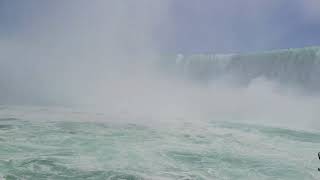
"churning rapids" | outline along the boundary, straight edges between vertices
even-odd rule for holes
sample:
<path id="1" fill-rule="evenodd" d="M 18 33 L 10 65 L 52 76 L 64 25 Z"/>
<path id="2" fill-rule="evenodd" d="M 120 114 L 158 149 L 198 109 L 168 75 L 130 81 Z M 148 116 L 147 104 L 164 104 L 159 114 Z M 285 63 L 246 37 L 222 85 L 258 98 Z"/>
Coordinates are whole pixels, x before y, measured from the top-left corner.
<path id="1" fill-rule="evenodd" d="M 114 119 L 101 114 L 93 114 L 81 112 L 75 112 L 59 109 L 8 107 L 1 107 L 0 132 L 0 173 L 3 179 L 125 179 L 131 180 L 138 179 L 232 179 L 316 179 L 320 176 L 316 168 L 320 165 L 315 154 L 320 148 L 320 132 L 314 132 L 298 131 L 287 129 L 235 123 L 208 121 L 194 123 L 188 122 L 167 125 L 163 124 L 157 126 L 128 123 L 115 123 Z"/>
<path id="2" fill-rule="evenodd" d="M 168 56 L 158 64 L 161 70 L 168 76 L 190 81 L 195 86 L 201 87 L 197 94 L 187 92 L 179 99 L 191 97 L 190 105 L 181 117 L 161 116 L 157 114 L 169 112 L 160 110 L 149 114 L 164 120 L 148 120 L 149 116 L 130 116 L 130 111 L 119 116 L 105 112 L 94 113 L 90 111 L 58 107 L 15 106 L 1 105 L 0 110 L 0 179 L 10 180 L 21 179 L 123 179 L 131 180 L 140 179 L 220 179 L 224 180 L 231 179 L 289 179 L 320 179 L 320 173 L 317 169 L 320 165 L 317 154 L 320 150 L 319 114 L 320 66 L 320 49 L 316 47 L 309 48 L 275 51 L 258 54 L 238 55 L 179 55 L 173 58 Z M 229 88 L 227 92 L 218 88 L 209 89 L 211 85 L 222 80 L 237 85 Z M 264 89 L 265 85 L 255 85 L 257 81 L 275 82 L 277 91 L 273 95 Z M 290 91 L 290 95 L 285 95 L 287 91 L 277 85 L 297 90 L 296 95 Z M 193 109 L 204 116 L 197 114 L 190 115 Z M 168 107 L 175 107 L 173 98 Z M 173 93 L 172 98 L 182 93 Z M 148 101 L 143 100 L 139 102 L 152 102 L 152 98 Z M 228 102 L 224 102 L 225 98 L 230 98 Z M 166 105 L 166 100 L 160 105 Z M 198 97 L 198 93 L 204 96 Z M 144 107 L 148 109 L 147 103 Z"/>

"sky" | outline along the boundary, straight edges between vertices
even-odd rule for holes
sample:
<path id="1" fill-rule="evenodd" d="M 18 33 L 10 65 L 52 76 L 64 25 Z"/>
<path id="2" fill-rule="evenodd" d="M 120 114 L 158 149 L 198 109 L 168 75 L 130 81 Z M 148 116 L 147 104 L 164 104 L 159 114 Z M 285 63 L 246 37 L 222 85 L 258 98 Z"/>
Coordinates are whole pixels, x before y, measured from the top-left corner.
<path id="1" fill-rule="evenodd" d="M 205 51 L 224 52 L 259 51 L 271 49 L 299 47 L 319 45 L 320 41 L 320 1 L 314 0 L 233 0 L 212 0 L 188 1 L 176 0 L 174 4 L 174 18 L 176 25 L 176 46 L 178 50 L 190 52 Z"/>
<path id="2" fill-rule="evenodd" d="M 157 32 L 152 35 L 152 38 L 156 39 L 156 46 L 163 52 L 181 52 L 188 53 L 211 52 L 221 53 L 236 52 L 248 52 L 282 48 L 291 48 L 318 45 L 320 44 L 320 1 L 316 0 L 200 0 L 202 1 L 194 0 L 155 0 L 150 3 L 159 6 L 166 6 L 160 8 L 159 16 L 165 17 L 161 23 L 157 18 L 149 20 L 156 22 Z M 50 22 L 53 19 L 47 18 L 52 14 L 63 14 L 70 9 L 64 7 L 63 1 L 35 0 L 24 1 L 16 0 L 0 0 L 0 36 L 2 39 L 21 35 L 31 30 L 35 22 L 44 21 Z M 148 6 L 140 9 L 132 6 L 128 8 L 135 8 L 147 12 L 143 15 L 148 17 Z M 79 3 L 76 1 L 70 1 L 75 8 Z M 123 5 L 130 1 L 122 0 Z"/>

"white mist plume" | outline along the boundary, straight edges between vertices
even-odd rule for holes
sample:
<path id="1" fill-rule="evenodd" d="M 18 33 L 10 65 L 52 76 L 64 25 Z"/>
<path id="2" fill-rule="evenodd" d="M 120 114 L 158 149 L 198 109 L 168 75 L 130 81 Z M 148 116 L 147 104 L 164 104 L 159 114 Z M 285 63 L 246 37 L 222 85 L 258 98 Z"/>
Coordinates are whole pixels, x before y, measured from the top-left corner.
<path id="1" fill-rule="evenodd" d="M 150 2 L 146 0 L 131 1 L 101 0 L 90 1 L 80 0 L 74 1 L 63 1 L 47 2 L 38 7 L 35 2 L 29 2 L 33 5 L 27 10 L 26 17 L 20 18 L 28 24 L 23 26 L 24 30 L 17 33 L 12 37 L 4 38 L 0 45 L 2 56 L 1 60 L 2 74 L 1 82 L 7 91 L 2 93 L 2 99 L 18 101 L 56 101 L 79 102 L 79 96 L 93 96 L 98 88 L 107 88 L 105 84 L 135 74 L 144 73 L 146 67 L 141 67 L 158 55 L 158 43 L 162 37 L 157 37 L 163 23 L 168 21 L 168 4 L 167 0 Z"/>
<path id="2" fill-rule="evenodd" d="M 177 118 L 194 120 L 199 119 L 226 120 L 245 120 L 257 122 L 274 122 L 280 124 L 304 124 L 313 125 L 319 114 L 317 108 L 320 102 L 315 99 L 309 99 L 292 95 L 284 95 L 273 91 L 273 85 L 266 81 L 253 82 L 248 88 L 238 88 L 223 86 L 204 87 L 170 78 L 156 72 L 152 65 L 153 60 L 159 56 L 159 49 L 161 37 L 165 35 L 163 26 L 170 26 L 170 0 L 157 1 L 143 0 L 128 1 L 112 0 L 107 1 L 99 0 L 91 1 L 81 0 L 61 1 L 51 2 L 47 11 L 34 9 L 26 30 L 14 36 L 2 39 L 0 46 L 1 58 L 0 63 L 1 67 L 0 78 L 2 90 L 0 97 L 4 103 L 27 104 L 47 103 L 52 104 L 82 105 L 94 107 L 107 114 L 126 116 L 132 119 L 143 117 L 157 120 L 162 119 L 171 120 Z M 245 5 L 257 7 L 250 0 Z M 251 22 L 258 22 L 259 20 L 252 16 Z"/>

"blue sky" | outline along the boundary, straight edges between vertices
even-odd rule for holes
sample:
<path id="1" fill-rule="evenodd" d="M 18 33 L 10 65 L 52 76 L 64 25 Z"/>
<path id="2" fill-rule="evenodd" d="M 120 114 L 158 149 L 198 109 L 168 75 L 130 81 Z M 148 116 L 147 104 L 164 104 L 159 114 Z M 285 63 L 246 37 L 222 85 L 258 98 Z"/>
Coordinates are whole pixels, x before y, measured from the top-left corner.
<path id="1" fill-rule="evenodd" d="M 167 20 L 157 27 L 159 30 L 153 36 L 161 37 L 159 43 L 162 50 L 169 52 L 182 52 L 187 53 L 210 52 L 224 53 L 231 52 L 248 52 L 282 48 L 291 48 L 318 45 L 320 45 L 320 4 L 318 0 L 166 0 L 168 7 L 168 11 L 163 12 L 168 16 Z M 0 34 L 2 39 L 18 36 L 24 34 L 32 29 L 36 21 L 50 21 L 50 19 L 45 19 L 49 12 L 64 13 L 61 2 L 48 0 L 30 0 L 26 1 L 14 0 L 0 0 Z"/>
<path id="2" fill-rule="evenodd" d="M 320 45 L 320 21 L 319 14 L 310 11 L 320 10 L 320 7 L 315 10 L 309 8 L 316 3 L 308 3 L 307 1 L 287 0 L 256 0 L 255 5 L 249 0 L 234 0 L 218 1 L 212 0 L 190 1 L 177 0 L 175 4 L 175 21 L 177 24 L 176 38 L 178 43 L 177 47 L 182 51 L 215 51 L 219 52 L 238 51 L 257 51 L 271 49 L 309 46 L 314 45 Z"/>

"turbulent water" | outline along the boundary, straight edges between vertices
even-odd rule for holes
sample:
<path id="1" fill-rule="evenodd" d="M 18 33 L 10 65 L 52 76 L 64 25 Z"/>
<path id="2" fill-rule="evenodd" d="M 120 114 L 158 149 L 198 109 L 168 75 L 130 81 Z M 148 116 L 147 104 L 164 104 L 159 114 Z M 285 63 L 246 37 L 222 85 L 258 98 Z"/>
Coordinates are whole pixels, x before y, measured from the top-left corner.
<path id="1" fill-rule="evenodd" d="M 65 109 L 53 109 L 41 107 L 7 107 L 3 106 L 0 111 L 0 177 L 7 180 L 12 179 L 124 179 L 132 180 L 137 179 L 265 179 L 286 179 L 290 180 L 311 179 L 320 179 L 320 174 L 317 170 L 320 164 L 316 154 L 320 149 L 320 133 L 301 131 L 254 125 L 217 121 L 213 119 L 208 121 L 186 121 L 180 120 L 176 123 L 151 125 L 147 123 L 125 123 L 129 121 L 119 119 L 119 121 L 106 115 L 81 112 L 75 112 Z"/>
<path id="2" fill-rule="evenodd" d="M 0 180 L 31 179 L 50 179 L 54 180 L 67 179 L 124 179 L 128 180 L 143 179 L 178 179 L 182 180 L 201 179 L 245 179 L 279 179 L 283 180 L 320 179 L 320 162 L 316 154 L 320 151 L 319 113 L 320 71 L 320 47 L 284 50 L 253 54 L 235 55 L 181 55 L 162 58 L 155 70 L 165 72 L 164 80 L 132 77 L 119 82 L 118 78 L 105 84 L 110 87 L 101 90 L 101 101 L 107 102 L 102 114 L 71 108 L 55 108 L 27 106 L 0 106 Z M 42 93 L 35 91 L 30 95 L 25 88 L 10 88 L 6 85 L 15 83 L 6 79 L 2 84 L 4 88 L 1 100 L 16 98 L 22 101 L 17 94 L 23 93 L 33 98 L 47 96 L 39 88 L 32 83 L 26 88 L 37 89 Z M 263 83 L 250 87 L 257 78 L 267 82 L 271 81 L 286 87 L 301 89 L 304 93 L 286 95 L 283 91 L 273 93 L 273 87 Z M 236 86 L 217 87 L 207 86 L 221 80 L 236 84 Z M 50 89 L 59 88 L 63 92 L 64 84 L 57 85 L 58 80 L 53 82 L 45 80 L 54 85 L 46 87 Z M 96 84 L 75 75 L 80 81 L 83 88 L 84 80 L 91 87 L 101 87 Z M 86 101 L 86 96 L 78 94 L 75 98 Z M 72 95 L 77 92 L 77 86 L 73 87 L 71 82 Z M 48 99 L 58 97 L 48 93 Z M 26 82 L 32 78 L 26 75 Z M 282 128 L 270 125 L 280 124 Z M 301 126 L 300 130 L 292 128 Z"/>

